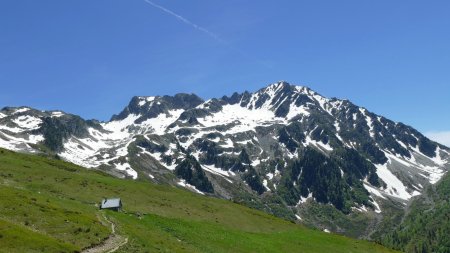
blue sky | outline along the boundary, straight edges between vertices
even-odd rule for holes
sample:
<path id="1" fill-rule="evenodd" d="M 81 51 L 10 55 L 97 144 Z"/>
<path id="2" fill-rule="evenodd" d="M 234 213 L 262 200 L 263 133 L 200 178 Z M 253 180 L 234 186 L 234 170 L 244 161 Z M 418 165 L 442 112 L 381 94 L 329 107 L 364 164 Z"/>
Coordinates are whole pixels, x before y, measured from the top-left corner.
<path id="1" fill-rule="evenodd" d="M 415 127 L 421 131 L 444 133 L 450 130 L 450 31 L 450 1 L 372 1 L 368 0 L 332 1 L 188 0 L 151 0 L 155 4 L 165 7 L 165 11 L 143 0 L 1 0 L 0 8 L 0 106 L 13 106 L 26 105 L 42 109 L 61 109 L 84 117 L 105 120 L 122 109 L 133 95 L 169 95 L 181 92 L 195 93 L 206 99 L 230 94 L 235 91 L 253 91 L 275 81 L 285 80 L 293 84 L 305 85 L 328 97 L 346 98 L 374 112 Z"/>

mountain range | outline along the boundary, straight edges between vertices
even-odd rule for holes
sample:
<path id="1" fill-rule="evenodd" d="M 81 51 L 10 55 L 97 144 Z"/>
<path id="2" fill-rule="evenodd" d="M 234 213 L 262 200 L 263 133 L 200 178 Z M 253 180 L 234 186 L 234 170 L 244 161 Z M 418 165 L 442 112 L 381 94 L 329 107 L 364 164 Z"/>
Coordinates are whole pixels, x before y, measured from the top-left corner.
<path id="1" fill-rule="evenodd" d="M 369 237 L 397 212 L 406 210 L 412 199 L 422 194 L 427 187 L 438 182 L 450 168 L 450 149 L 427 138 L 414 128 L 373 113 L 347 100 L 324 97 L 307 87 L 292 85 L 283 81 L 269 85 L 253 93 L 247 91 L 205 101 L 194 94 L 177 94 L 173 96 L 137 96 L 119 113 L 106 122 L 86 119 L 60 111 L 42 111 L 27 107 L 5 107 L 0 112 L 0 147 L 20 152 L 46 154 L 86 167 L 103 171 L 115 176 L 132 180 L 149 180 L 156 183 L 178 186 L 203 195 L 209 195 L 231 200 L 288 219 L 328 231 L 336 232 L 358 237 Z"/>

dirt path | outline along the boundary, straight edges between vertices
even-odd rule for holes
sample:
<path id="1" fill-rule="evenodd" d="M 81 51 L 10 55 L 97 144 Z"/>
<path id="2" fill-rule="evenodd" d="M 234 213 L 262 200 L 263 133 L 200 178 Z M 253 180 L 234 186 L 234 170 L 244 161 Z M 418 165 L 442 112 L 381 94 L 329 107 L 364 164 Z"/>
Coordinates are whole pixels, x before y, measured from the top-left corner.
<path id="1" fill-rule="evenodd" d="M 105 240 L 100 244 L 90 248 L 83 250 L 82 253 L 111 253 L 116 251 L 121 247 L 127 243 L 128 243 L 128 238 L 126 238 L 120 235 L 116 234 L 115 228 L 115 224 L 112 222 L 102 213 L 103 218 L 111 225 L 111 233 L 107 239 Z"/>

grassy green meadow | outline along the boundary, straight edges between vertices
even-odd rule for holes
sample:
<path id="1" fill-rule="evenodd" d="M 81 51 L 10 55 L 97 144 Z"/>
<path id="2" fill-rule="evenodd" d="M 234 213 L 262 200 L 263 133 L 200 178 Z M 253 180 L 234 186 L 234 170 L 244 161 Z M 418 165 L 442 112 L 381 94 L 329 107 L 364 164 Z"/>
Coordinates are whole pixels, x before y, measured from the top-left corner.
<path id="1" fill-rule="evenodd" d="M 90 170 L 65 162 L 34 155 L 20 154 L 0 149 L 0 252 L 79 252 L 88 247 L 101 243 L 112 231 L 99 213 L 104 212 L 108 219 L 116 223 L 116 232 L 124 237 L 128 238 L 128 242 L 116 252 L 355 252 L 393 252 L 375 243 L 347 238 L 310 229 L 228 201 L 199 195 L 167 185 L 157 185 L 144 181 L 121 180 L 97 171 Z M 122 213 L 100 211 L 96 205 L 103 197 L 121 197 L 124 207 Z"/>

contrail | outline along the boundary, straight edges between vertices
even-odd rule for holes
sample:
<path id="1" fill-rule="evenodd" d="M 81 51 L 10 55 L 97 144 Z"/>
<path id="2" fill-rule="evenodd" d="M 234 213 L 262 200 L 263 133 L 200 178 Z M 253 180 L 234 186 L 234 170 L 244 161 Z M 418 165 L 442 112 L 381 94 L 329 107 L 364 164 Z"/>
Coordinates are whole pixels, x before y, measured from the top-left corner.
<path id="1" fill-rule="evenodd" d="M 224 44 L 228 44 L 227 43 L 214 33 L 194 23 L 180 15 L 168 9 L 149 0 L 143 0 L 147 3 L 153 6 L 176 18 L 182 22 L 194 28 L 195 29 L 200 31 L 206 34 L 214 39 L 219 42 Z"/>
<path id="2" fill-rule="evenodd" d="M 224 45 L 226 47 L 234 51 L 244 57 L 250 59 L 267 68 L 271 69 L 272 67 L 266 63 L 262 61 L 255 59 L 249 55 L 245 52 L 236 48 L 226 41 L 222 39 L 216 34 L 210 31 L 203 27 L 198 25 L 178 14 L 162 6 L 157 4 L 150 0 L 144 0 L 146 3 L 174 17 L 180 21 L 205 34 Z"/>

